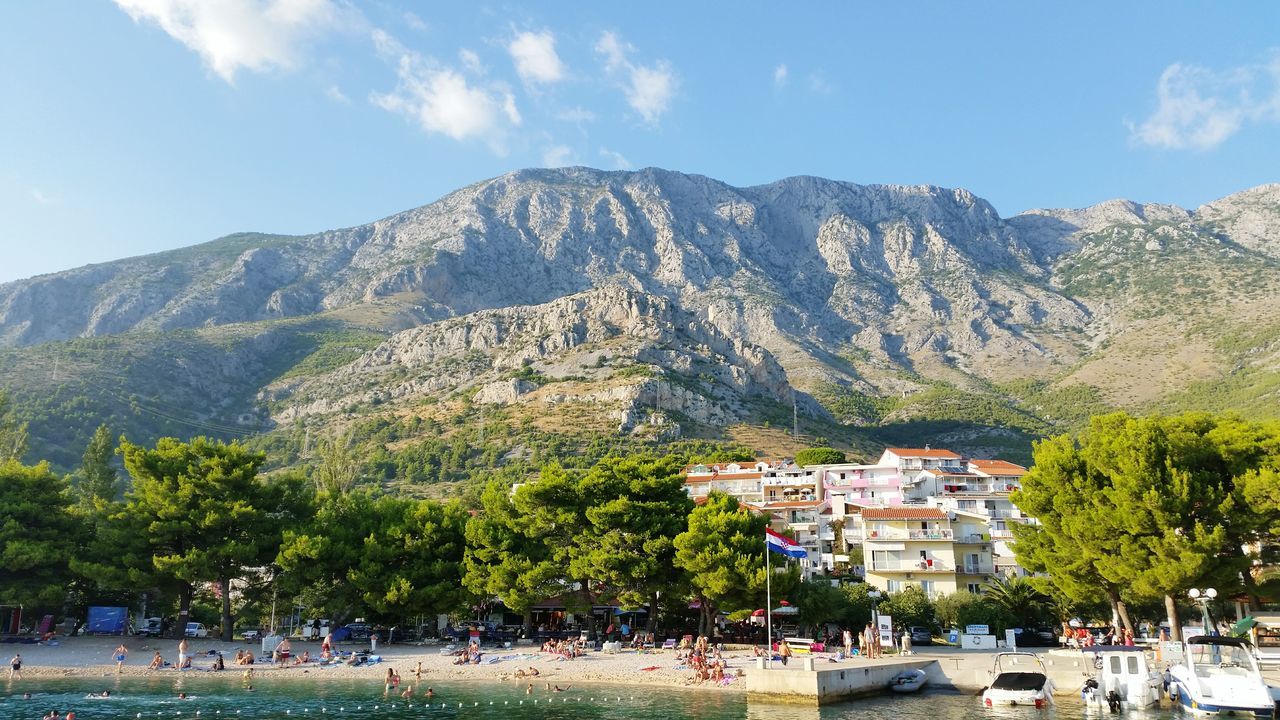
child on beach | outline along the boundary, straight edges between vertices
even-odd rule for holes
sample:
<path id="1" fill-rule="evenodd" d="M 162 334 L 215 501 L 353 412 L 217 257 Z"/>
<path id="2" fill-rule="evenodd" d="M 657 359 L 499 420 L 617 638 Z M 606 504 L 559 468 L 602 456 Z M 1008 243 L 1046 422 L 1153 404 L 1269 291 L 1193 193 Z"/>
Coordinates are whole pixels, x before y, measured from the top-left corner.
<path id="1" fill-rule="evenodd" d="M 12 658 L 10 662 L 10 669 L 8 677 L 10 680 L 17 679 L 21 679 L 22 655 L 19 653 Z"/>
<path id="2" fill-rule="evenodd" d="M 117 663 L 117 674 L 121 673 L 123 664 L 127 656 L 128 648 L 122 643 L 114 650 L 114 659 Z"/>

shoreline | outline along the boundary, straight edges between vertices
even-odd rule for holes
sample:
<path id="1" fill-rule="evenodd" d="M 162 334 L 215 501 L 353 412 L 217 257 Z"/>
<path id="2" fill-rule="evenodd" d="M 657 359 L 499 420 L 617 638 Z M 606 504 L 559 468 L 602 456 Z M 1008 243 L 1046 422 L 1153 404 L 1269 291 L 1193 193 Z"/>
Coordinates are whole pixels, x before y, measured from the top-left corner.
<path id="1" fill-rule="evenodd" d="M 180 671 L 171 667 L 153 670 L 146 667 L 157 650 L 167 661 L 177 657 L 177 639 L 124 638 L 129 657 L 119 672 L 111 658 L 120 637 L 76 637 L 59 639 L 58 645 L 13 645 L 0 651 L 23 654 L 22 679 L 7 682 L 11 692 L 50 679 L 170 678 L 191 681 L 239 679 L 246 670 L 252 670 L 254 682 L 313 682 L 335 679 L 370 682 L 381 686 L 387 668 L 394 668 L 401 677 L 401 687 L 460 682 L 510 683 L 514 688 L 531 683 L 540 691 L 544 683 L 657 687 L 715 693 L 746 694 L 746 679 L 736 675 L 754 665 L 750 651 L 726 652 L 724 656 L 733 677 L 727 684 L 692 683 L 693 673 L 678 662 L 673 651 L 621 652 L 615 653 L 593 652 L 573 660 L 560 660 L 533 647 L 518 647 L 485 651 L 486 662 L 476 665 L 453 665 L 454 657 L 440 654 L 443 645 L 405 645 L 381 646 L 375 654 L 383 658 L 376 664 L 356 666 L 337 664 L 275 665 L 265 661 L 247 667 L 229 663 L 239 649 L 257 651 L 261 645 L 242 642 L 225 643 L 206 639 L 190 640 L 194 667 Z M 318 656 L 319 642 L 291 641 L 297 655 L 307 650 Z M 212 653 L 221 652 L 227 665 L 223 671 L 212 671 Z M 537 676 L 515 677 L 516 670 L 527 672 L 531 666 L 539 671 Z M 368 646 L 347 643 L 338 649 L 361 649 Z M 420 680 L 413 672 L 420 661 L 423 670 Z"/>

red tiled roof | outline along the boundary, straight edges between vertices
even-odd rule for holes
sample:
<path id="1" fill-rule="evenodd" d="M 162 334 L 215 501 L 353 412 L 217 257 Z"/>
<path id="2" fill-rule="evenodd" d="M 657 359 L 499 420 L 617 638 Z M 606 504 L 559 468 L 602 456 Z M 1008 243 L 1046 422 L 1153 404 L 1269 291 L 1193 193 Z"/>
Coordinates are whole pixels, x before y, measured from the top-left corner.
<path id="1" fill-rule="evenodd" d="M 863 508 L 862 517 L 866 520 L 942 520 L 948 517 L 947 513 L 937 508 L 931 507 L 911 507 L 900 506 L 884 508 Z"/>
<path id="2" fill-rule="evenodd" d="M 970 460 L 970 465 L 979 471 L 987 474 L 996 475 L 1021 476 L 1026 474 L 1028 468 L 1003 460 Z"/>
<path id="3" fill-rule="evenodd" d="M 686 477 L 685 484 L 697 483 L 708 483 L 714 480 L 746 480 L 759 479 L 763 477 L 764 473 L 753 471 L 751 472 L 723 472 L 716 475 L 701 475 L 690 477 Z"/>
<path id="4" fill-rule="evenodd" d="M 961 456 L 949 450 L 937 449 L 897 448 L 886 448 L 886 450 L 900 457 L 923 458 L 954 459 L 961 459 Z"/>

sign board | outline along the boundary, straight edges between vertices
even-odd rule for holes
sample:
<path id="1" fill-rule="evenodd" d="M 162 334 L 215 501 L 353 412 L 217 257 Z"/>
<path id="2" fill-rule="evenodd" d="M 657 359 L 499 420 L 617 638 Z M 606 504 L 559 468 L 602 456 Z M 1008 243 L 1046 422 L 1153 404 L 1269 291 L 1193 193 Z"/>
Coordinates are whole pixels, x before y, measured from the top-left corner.
<path id="1" fill-rule="evenodd" d="M 881 614 L 877 616 L 877 627 L 879 634 L 881 645 L 889 648 L 894 647 L 892 629 L 892 619 L 890 615 Z"/>
<path id="2" fill-rule="evenodd" d="M 966 625 L 965 634 L 978 635 L 986 635 L 990 634 L 989 626 L 985 624 L 973 624 L 969 625 Z"/>
<path id="3" fill-rule="evenodd" d="M 1200 626 L 1182 626 L 1182 637 L 1184 641 L 1194 637 L 1205 635 L 1204 627 Z"/>
<path id="4" fill-rule="evenodd" d="M 996 645 L 996 636 L 988 634 L 962 634 L 960 640 L 960 645 L 962 649 L 995 649 Z"/>
<path id="5" fill-rule="evenodd" d="M 1161 661 L 1169 663 L 1178 663 L 1183 660 L 1184 648 L 1182 642 L 1164 641 L 1159 644 L 1159 657 Z"/>
<path id="6" fill-rule="evenodd" d="M 959 633 L 958 629 L 952 628 L 948 634 L 948 643 L 955 644 L 959 642 Z"/>
<path id="7" fill-rule="evenodd" d="M 1016 649 L 1016 632 L 1012 629 L 1005 629 L 1005 647 L 1009 649 Z"/>

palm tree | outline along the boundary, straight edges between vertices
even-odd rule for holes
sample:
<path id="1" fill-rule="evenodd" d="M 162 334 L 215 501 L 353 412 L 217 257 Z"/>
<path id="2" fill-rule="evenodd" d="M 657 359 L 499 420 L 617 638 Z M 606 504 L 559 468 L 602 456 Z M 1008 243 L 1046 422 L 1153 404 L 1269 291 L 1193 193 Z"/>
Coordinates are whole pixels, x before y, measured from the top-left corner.
<path id="1" fill-rule="evenodd" d="M 1008 576 L 991 578 L 984 587 L 984 597 L 1002 609 L 1022 627 L 1030 627 L 1041 621 L 1045 615 L 1050 603 L 1051 599 L 1035 587 L 1030 581 L 1023 577 Z"/>

